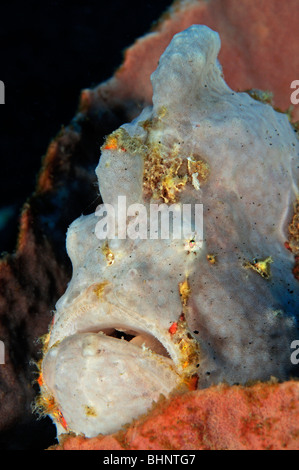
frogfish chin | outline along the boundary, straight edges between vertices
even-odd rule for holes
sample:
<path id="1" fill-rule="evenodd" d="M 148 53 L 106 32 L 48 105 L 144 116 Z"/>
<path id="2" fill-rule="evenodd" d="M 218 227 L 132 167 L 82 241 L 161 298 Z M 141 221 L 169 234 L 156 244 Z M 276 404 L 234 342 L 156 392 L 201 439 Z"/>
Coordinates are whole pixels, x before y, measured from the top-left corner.
<path id="1" fill-rule="evenodd" d="M 206 26 L 194 25 L 175 36 L 161 57 L 157 69 L 152 75 L 153 105 L 145 108 L 138 117 L 110 134 L 104 142 L 96 172 L 103 203 L 94 214 L 79 217 L 68 229 L 66 245 L 73 268 L 72 278 L 65 293 L 59 300 L 44 348 L 39 380 L 41 391 L 38 403 L 57 425 L 58 433 L 71 432 L 89 437 L 114 432 L 149 410 L 161 395 L 166 397 L 178 390 L 201 388 L 220 383 L 245 384 L 250 381 L 266 381 L 273 377 L 283 381 L 297 373 L 290 359 L 292 341 L 298 338 L 299 284 L 293 273 L 295 257 L 299 255 L 299 229 L 292 225 L 298 207 L 299 155 L 298 139 L 286 115 L 276 111 L 268 104 L 253 99 L 248 93 L 236 93 L 226 85 L 217 57 L 220 49 L 220 36 Z"/>

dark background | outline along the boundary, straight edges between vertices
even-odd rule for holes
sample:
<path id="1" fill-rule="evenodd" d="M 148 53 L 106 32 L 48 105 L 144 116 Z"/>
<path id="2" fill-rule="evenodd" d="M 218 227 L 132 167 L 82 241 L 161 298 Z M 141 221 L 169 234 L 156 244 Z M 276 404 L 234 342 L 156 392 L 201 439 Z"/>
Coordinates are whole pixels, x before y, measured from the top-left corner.
<path id="1" fill-rule="evenodd" d="M 158 18 L 172 2 L 171 0 L 149 1 L 136 3 L 130 0 L 92 1 L 76 1 L 71 3 L 61 0 L 33 2 L 0 2 L 0 79 L 5 83 L 5 104 L 0 106 L 0 252 L 13 252 L 16 243 L 20 211 L 25 201 L 35 189 L 37 174 L 41 166 L 41 160 L 47 149 L 49 142 L 60 130 L 62 125 L 68 125 L 76 113 L 81 89 L 95 86 L 101 82 L 111 77 L 122 61 L 124 49 L 132 44 L 134 40 L 148 32 Z M 49 417 L 36 422 L 33 417 L 31 422 L 21 423 L 16 427 L 0 435 L 0 448 L 13 450 L 26 449 L 43 449 L 55 443 L 55 428 Z"/>
<path id="2" fill-rule="evenodd" d="M 41 165 L 41 158 L 46 152 L 49 142 L 59 131 L 63 125 L 68 125 L 76 112 L 81 89 L 91 87 L 111 77 L 122 61 L 123 50 L 148 31 L 153 24 L 172 2 L 171 0 L 142 1 L 136 2 L 130 0 L 90 1 L 77 0 L 70 3 L 63 0 L 21 1 L 0 2 L 0 79 L 5 83 L 5 105 L 0 105 L 0 252 L 12 252 L 15 248 L 18 226 L 18 219 L 23 204 L 35 188 L 37 173 Z"/>

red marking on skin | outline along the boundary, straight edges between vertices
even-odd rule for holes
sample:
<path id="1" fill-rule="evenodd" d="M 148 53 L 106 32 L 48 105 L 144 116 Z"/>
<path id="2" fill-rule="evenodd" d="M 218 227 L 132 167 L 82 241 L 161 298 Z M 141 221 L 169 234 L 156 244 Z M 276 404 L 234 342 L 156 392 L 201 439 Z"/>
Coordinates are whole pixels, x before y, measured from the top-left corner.
<path id="1" fill-rule="evenodd" d="M 178 327 L 178 323 L 176 322 L 175 322 L 170 326 L 169 331 L 169 333 L 173 335 L 174 334 L 176 333 Z"/>
<path id="2" fill-rule="evenodd" d="M 184 313 L 182 313 L 179 318 L 179 321 L 183 321 L 181 322 L 185 321 L 185 318 Z"/>
<path id="3" fill-rule="evenodd" d="M 59 418 L 58 420 L 61 425 L 62 425 L 65 430 L 69 429 L 68 428 L 67 423 L 61 412 L 59 410 Z"/>

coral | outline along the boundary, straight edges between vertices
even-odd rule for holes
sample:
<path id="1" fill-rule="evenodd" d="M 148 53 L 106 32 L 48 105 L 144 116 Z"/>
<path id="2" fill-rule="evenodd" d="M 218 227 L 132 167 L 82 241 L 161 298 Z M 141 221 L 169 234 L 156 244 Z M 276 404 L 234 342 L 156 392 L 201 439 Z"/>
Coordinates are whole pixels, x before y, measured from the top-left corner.
<path id="1" fill-rule="evenodd" d="M 152 75 L 153 105 L 146 107 L 138 117 L 111 134 L 105 141 L 96 171 L 105 210 L 109 206 L 118 217 L 116 226 L 107 228 L 108 240 L 99 240 L 98 218 L 103 212 L 82 216 L 72 223 L 67 233 L 67 250 L 73 265 L 73 276 L 65 293 L 58 302 L 48 344 L 42 364 L 42 394 L 51 405 L 47 410 L 51 415 L 53 399 L 58 405 L 59 419 L 52 412 L 59 434 L 65 430 L 90 437 L 116 431 L 148 409 L 159 397 L 188 386 L 202 388 L 225 382 L 231 385 L 256 380 L 268 381 L 272 375 L 283 381 L 295 372 L 290 357 L 290 346 L 297 333 L 296 316 L 299 304 L 299 286 L 292 272 L 294 257 L 285 247 L 289 210 L 298 193 L 298 142 L 286 115 L 277 112 L 269 105 L 252 98 L 246 93 L 236 93 L 225 84 L 217 57 L 220 47 L 220 35 L 205 26 L 192 26 L 174 37 L 160 59 L 158 67 Z M 167 237 L 162 236 L 162 228 L 157 228 L 157 237 L 153 236 L 152 227 L 146 226 L 145 232 L 141 232 L 142 210 L 149 214 L 156 202 L 171 204 L 176 202 L 176 210 L 204 205 L 204 239 L 197 224 L 181 237 L 174 237 L 174 224 Z M 124 199 L 132 208 L 129 221 L 122 205 Z M 123 218 L 127 234 L 123 233 Z"/>
<path id="2" fill-rule="evenodd" d="M 293 80 L 297 78 L 299 67 L 299 58 L 297 52 L 299 37 L 296 12 L 298 7 L 297 0 L 289 0 L 287 9 L 281 0 L 265 1 L 258 3 L 247 0 L 240 1 L 236 0 L 191 0 L 189 1 L 177 1 L 171 10 L 166 13 L 153 33 L 139 39 L 126 53 L 124 63 L 111 80 L 92 91 L 90 95 L 101 98 L 110 97 L 116 104 L 119 95 L 128 102 L 137 98 L 141 105 L 150 102 L 152 94 L 150 75 L 155 69 L 160 56 L 175 34 L 193 24 L 204 24 L 221 34 L 222 47 L 219 56 L 227 84 L 236 91 L 258 90 L 255 95 L 269 100 L 272 93 L 274 106 L 284 111 L 292 108 L 292 117 L 294 121 L 299 121 L 299 105 L 291 106 L 290 96 L 292 91 L 290 87 Z"/>
<path id="3" fill-rule="evenodd" d="M 234 386 L 230 387 L 224 385 L 214 386 L 204 390 L 182 394 L 168 400 L 161 400 L 150 413 L 133 422 L 129 427 L 115 434 L 106 436 L 99 436 L 87 439 L 82 436 L 63 435 L 58 446 L 52 446 L 52 450 L 123 450 L 127 449 L 136 450 L 276 450 L 298 450 L 299 423 L 299 382 L 290 381 L 283 384 L 271 383 L 259 384 L 249 387 Z"/>

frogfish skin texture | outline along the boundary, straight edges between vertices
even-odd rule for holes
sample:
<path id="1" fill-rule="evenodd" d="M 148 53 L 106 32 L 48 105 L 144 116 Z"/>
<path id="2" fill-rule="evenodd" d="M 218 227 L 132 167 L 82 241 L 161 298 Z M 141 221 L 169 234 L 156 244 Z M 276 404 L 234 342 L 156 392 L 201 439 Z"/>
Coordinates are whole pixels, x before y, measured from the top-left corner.
<path id="1" fill-rule="evenodd" d="M 102 201 L 123 215 L 121 201 L 136 209 L 125 220 L 125 227 L 136 235 L 141 221 L 140 204 L 149 213 L 152 204 L 203 206 L 203 235 L 197 230 L 182 238 L 151 236 L 150 228 L 140 236 L 122 236 L 120 220 L 116 223 L 114 239 L 100 240 L 97 235 L 98 213 L 82 216 L 70 225 L 67 236 L 67 250 L 73 265 L 73 275 L 66 291 L 58 303 L 45 348 L 40 379 L 43 403 L 57 424 L 58 433 L 69 431 L 89 437 L 114 432 L 149 409 L 161 394 L 166 396 L 183 386 L 203 388 L 220 383 L 243 384 L 254 380 L 267 381 L 273 376 L 283 381 L 297 373 L 290 359 L 292 341 L 298 338 L 299 283 L 293 275 L 294 255 L 285 245 L 298 194 L 299 147 L 297 137 L 286 115 L 277 112 L 269 105 L 255 100 L 246 93 L 236 93 L 226 85 L 217 58 L 220 47 L 219 35 L 207 27 L 195 25 L 176 35 L 161 57 L 157 70 L 152 75 L 153 105 L 144 109 L 138 118 L 109 135 L 103 145 L 97 173 Z"/>

